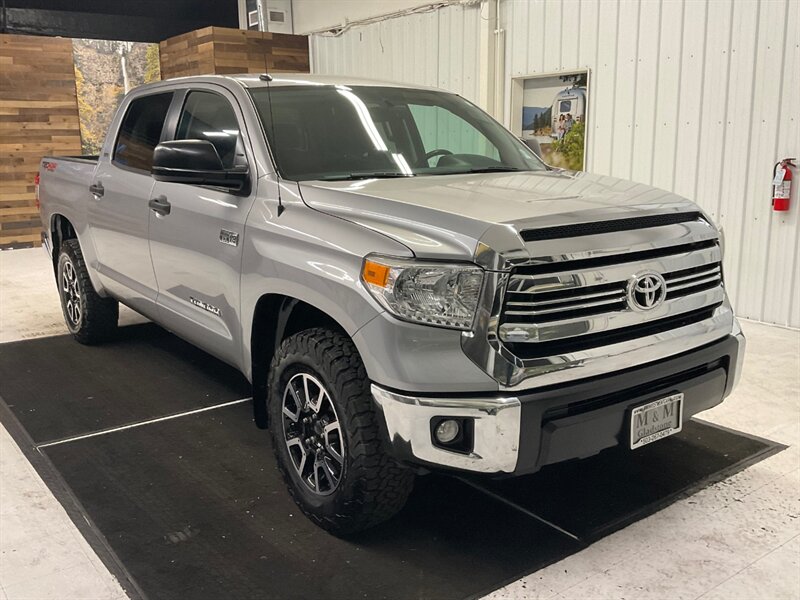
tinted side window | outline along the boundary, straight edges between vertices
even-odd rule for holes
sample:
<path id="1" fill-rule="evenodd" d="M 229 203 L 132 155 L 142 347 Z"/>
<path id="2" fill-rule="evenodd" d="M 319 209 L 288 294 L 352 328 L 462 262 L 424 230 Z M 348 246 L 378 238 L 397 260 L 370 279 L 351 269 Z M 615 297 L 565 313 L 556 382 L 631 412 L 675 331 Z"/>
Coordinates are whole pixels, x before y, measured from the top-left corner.
<path id="1" fill-rule="evenodd" d="M 180 119 L 175 139 L 198 139 L 210 141 L 215 147 L 225 168 L 230 168 L 239 164 L 244 164 L 244 155 L 240 153 L 237 162 L 237 152 L 240 133 L 237 119 L 230 103 L 223 97 L 215 93 L 202 91 L 193 91 L 188 94 Z"/>
<path id="2" fill-rule="evenodd" d="M 167 113 L 173 94 L 170 92 L 142 97 L 132 101 L 122 122 L 114 151 L 114 163 L 130 167 L 150 171 L 152 166 L 154 148 L 159 142 Z"/>

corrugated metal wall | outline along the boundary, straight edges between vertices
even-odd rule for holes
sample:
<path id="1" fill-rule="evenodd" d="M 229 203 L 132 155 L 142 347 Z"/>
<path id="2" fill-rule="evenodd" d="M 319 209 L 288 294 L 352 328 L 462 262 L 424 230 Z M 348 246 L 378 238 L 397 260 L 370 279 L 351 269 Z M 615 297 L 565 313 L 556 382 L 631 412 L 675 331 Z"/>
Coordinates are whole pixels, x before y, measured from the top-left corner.
<path id="1" fill-rule="evenodd" d="M 587 170 L 629 179 L 671 190 L 697 201 L 724 227 L 726 238 L 725 274 L 737 313 L 744 317 L 800 328 L 800 203 L 796 183 L 790 213 L 772 213 L 770 206 L 772 167 L 777 158 L 800 155 L 800 1 L 789 0 L 502 0 L 502 26 L 506 33 L 506 106 L 510 102 L 510 77 L 590 68 L 591 72 Z M 312 71 L 394 79 L 451 89 L 476 102 L 478 94 L 479 8 L 474 6 L 449 8 L 354 29 L 339 38 L 312 37 Z"/>
<path id="2" fill-rule="evenodd" d="M 356 27 L 337 37 L 313 35 L 310 44 L 313 73 L 350 75 L 438 87 L 454 91 L 476 103 L 478 98 L 478 32 L 480 13 L 479 7 L 455 5 L 435 11 L 392 19 L 361 27 Z"/>

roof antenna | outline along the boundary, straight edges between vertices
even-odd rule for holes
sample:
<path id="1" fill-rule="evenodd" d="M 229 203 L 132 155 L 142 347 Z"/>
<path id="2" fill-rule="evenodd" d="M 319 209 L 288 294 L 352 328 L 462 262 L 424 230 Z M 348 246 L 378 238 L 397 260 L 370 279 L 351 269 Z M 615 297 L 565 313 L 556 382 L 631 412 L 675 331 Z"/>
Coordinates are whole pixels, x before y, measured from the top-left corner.
<path id="1" fill-rule="evenodd" d="M 274 118 L 272 105 L 271 88 L 271 84 L 273 77 L 269 74 L 265 72 L 259 76 L 259 80 L 266 82 L 269 106 L 270 126 L 273 141 L 277 147 L 276 132 L 274 125 Z M 278 200 L 277 216 L 280 217 L 283 213 L 285 209 L 284 205 L 282 204 L 280 178 L 280 174 L 276 173 L 278 180 Z M 267 60 L 265 54 L 265 69 Z"/>

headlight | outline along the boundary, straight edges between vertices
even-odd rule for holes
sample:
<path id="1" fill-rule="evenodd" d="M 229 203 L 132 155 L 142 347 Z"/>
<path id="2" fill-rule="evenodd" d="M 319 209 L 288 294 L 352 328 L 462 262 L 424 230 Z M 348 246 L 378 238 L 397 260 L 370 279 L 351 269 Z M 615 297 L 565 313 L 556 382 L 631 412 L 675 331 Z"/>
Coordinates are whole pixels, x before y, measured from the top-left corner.
<path id="1" fill-rule="evenodd" d="M 483 280 L 483 270 L 476 266 L 407 260 L 371 255 L 364 259 L 361 278 L 365 286 L 380 304 L 392 314 L 404 320 L 443 327 L 465 330 L 471 329 Z"/>

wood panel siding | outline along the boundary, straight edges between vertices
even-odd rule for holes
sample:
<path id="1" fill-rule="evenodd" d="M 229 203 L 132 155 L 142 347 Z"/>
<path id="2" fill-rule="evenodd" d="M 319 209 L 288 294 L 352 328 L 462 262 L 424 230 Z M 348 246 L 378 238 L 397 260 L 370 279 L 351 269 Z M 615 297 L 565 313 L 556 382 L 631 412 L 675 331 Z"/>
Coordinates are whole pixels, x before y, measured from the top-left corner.
<path id="1" fill-rule="evenodd" d="M 213 27 L 208 27 L 168 39 L 160 43 L 161 74 L 163 79 L 192 75 L 277 72 L 309 72 L 309 59 L 308 38 L 304 36 Z"/>
<path id="2" fill-rule="evenodd" d="M 40 244 L 41 223 L 35 197 L 34 180 L 42 156 L 50 154 L 67 155 L 80 155 L 81 149 L 78 110 L 71 40 L 61 38 L 0 34 L 0 249 L 35 246 Z"/>

